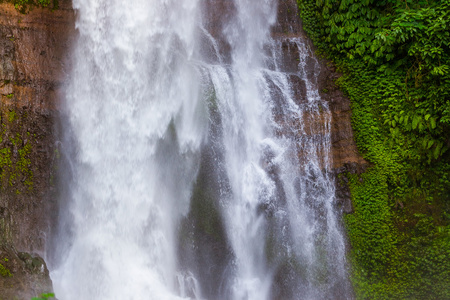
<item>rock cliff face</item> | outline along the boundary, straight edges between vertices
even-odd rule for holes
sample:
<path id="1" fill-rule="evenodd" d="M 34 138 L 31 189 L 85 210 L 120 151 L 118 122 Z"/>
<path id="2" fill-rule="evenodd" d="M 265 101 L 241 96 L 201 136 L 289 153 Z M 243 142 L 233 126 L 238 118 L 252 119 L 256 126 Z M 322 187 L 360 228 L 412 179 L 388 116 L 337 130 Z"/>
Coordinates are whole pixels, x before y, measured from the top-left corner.
<path id="1" fill-rule="evenodd" d="M 331 129 L 331 148 L 332 170 L 335 176 L 336 182 L 336 194 L 338 203 L 343 209 L 344 213 L 352 213 L 352 207 L 349 190 L 346 182 L 339 179 L 339 174 L 348 172 L 353 173 L 360 173 L 364 172 L 368 164 L 359 154 L 354 139 L 351 124 L 351 112 L 350 101 L 336 86 L 335 81 L 339 76 L 333 64 L 325 59 L 315 56 L 320 65 L 320 70 L 318 74 L 318 88 L 321 97 L 329 103 L 330 112 L 332 116 Z M 307 41 L 309 48 L 315 51 L 315 48 L 307 37 L 302 28 L 301 21 L 298 16 L 298 10 L 296 0 L 280 0 L 278 10 L 278 24 L 274 27 L 273 34 L 280 39 L 285 40 L 284 45 L 286 60 L 292 60 L 287 64 L 293 67 L 293 71 L 298 71 L 294 68 L 298 64 L 295 59 L 298 55 L 299 50 L 296 45 L 288 43 L 287 38 L 298 36 Z M 300 95 L 305 94 L 304 87 L 301 81 L 293 79 L 292 86 Z M 343 180 L 347 180 L 344 175 Z"/>
<path id="2" fill-rule="evenodd" d="M 322 58 L 316 57 L 320 64 L 320 71 L 318 75 L 318 83 L 322 98 L 329 102 L 332 118 L 332 168 L 337 172 L 361 172 L 367 164 L 359 154 L 353 138 L 353 132 L 351 126 L 351 113 L 350 102 L 337 87 L 334 82 L 339 77 L 333 65 L 328 61 Z M 301 21 L 299 18 L 298 9 L 296 0 L 279 0 L 277 22 L 272 31 L 272 36 L 283 42 L 284 58 L 284 64 L 288 72 L 298 72 L 298 63 L 297 59 L 299 50 L 297 46 L 289 42 L 289 38 L 300 37 L 307 41 L 309 48 L 316 50 L 303 31 Z M 222 0 L 203 0 L 209 3 L 206 7 L 204 14 L 206 18 L 206 28 L 217 41 L 222 53 L 226 53 L 229 46 L 223 41 L 221 24 L 226 24 L 225 20 L 230 16 L 235 8 L 232 1 Z M 295 92 L 299 94 L 298 97 L 300 102 L 306 95 L 305 87 L 301 80 L 292 77 L 291 83 Z M 307 66 L 314 67 L 307 62 Z"/>
<path id="3" fill-rule="evenodd" d="M 44 254 L 47 234 L 52 221 L 56 219 L 57 207 L 53 186 L 56 163 L 59 155 L 55 135 L 54 117 L 57 110 L 57 103 L 61 96 L 61 87 L 66 75 L 71 40 L 75 37 L 74 16 L 70 1 L 60 1 L 60 8 L 54 11 L 35 8 L 26 14 L 20 14 L 11 3 L 0 3 L 0 121 L 1 125 L 0 146 L 0 270 L 4 269 L 0 276 L 0 299 L 26 299 L 52 289 L 45 262 L 38 256 Z"/>
<path id="4" fill-rule="evenodd" d="M 0 120 L 1 126 L 0 149 L 0 292 L 0 299 L 25 299 L 52 288 L 45 264 L 38 256 L 45 252 L 46 235 L 57 217 L 57 207 L 53 179 L 59 156 L 55 120 L 59 101 L 63 98 L 62 87 L 70 66 L 70 48 L 76 36 L 74 11 L 70 0 L 60 0 L 59 9 L 54 11 L 35 8 L 25 15 L 20 13 L 10 3 L 0 3 Z M 329 102 L 332 116 L 332 153 L 333 169 L 336 174 L 344 172 L 362 172 L 367 164 L 358 154 L 352 132 L 350 102 L 335 85 L 334 80 L 339 76 L 326 60 L 319 59 L 321 66 L 319 77 L 321 96 Z M 306 36 L 302 30 L 295 0 L 280 0 L 277 23 L 272 34 L 283 42 L 287 60 L 292 59 L 290 64 L 295 72 L 299 51 L 294 45 L 289 45 L 287 37 Z M 207 28 L 220 41 L 221 28 L 217 27 L 233 8 L 232 2 L 223 0 L 203 0 L 212 2 L 222 8 L 213 10 L 217 15 L 205 13 L 208 17 Z M 338 199 L 346 212 L 351 212 L 350 194 L 344 185 L 338 182 Z M 305 92 L 301 82 L 292 80 L 294 87 L 300 95 Z M 226 49 L 227 44 L 220 44 Z"/>

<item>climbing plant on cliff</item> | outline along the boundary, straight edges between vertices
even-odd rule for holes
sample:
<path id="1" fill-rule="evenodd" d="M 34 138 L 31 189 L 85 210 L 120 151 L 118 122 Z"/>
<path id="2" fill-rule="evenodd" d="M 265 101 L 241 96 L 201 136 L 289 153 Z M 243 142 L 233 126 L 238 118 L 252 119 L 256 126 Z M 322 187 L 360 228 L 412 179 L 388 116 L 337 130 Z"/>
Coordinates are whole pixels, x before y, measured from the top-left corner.
<path id="1" fill-rule="evenodd" d="M 351 97 L 353 113 L 352 122 L 359 151 L 373 165 L 364 175 L 350 175 L 350 185 L 355 212 L 345 218 L 352 246 L 353 280 L 358 299 L 450 299 L 450 226 L 450 150 L 450 16 L 450 1 L 392 0 L 379 1 L 371 0 L 298 0 L 301 15 L 306 31 L 320 51 L 335 62 L 344 75 L 336 83 Z"/>

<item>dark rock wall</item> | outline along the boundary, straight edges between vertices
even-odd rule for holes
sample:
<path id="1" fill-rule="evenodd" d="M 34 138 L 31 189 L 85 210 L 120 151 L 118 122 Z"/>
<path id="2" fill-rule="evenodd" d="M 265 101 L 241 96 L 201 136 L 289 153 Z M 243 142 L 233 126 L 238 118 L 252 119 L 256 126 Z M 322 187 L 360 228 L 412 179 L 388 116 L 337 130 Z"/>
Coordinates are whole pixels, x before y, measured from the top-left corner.
<path id="1" fill-rule="evenodd" d="M 76 35 L 74 24 L 75 17 L 70 0 L 60 2 L 60 8 L 54 11 L 34 8 L 26 14 L 21 14 L 10 3 L 0 3 L 0 178 L 0 265 L 0 272 L 0 295 L 0 299 L 26 299 L 52 289 L 45 262 L 39 256 L 45 252 L 47 236 L 52 223 L 57 218 L 57 207 L 54 184 L 59 152 L 55 129 L 55 118 L 59 101 L 62 97 L 61 88 L 66 76 L 69 63 L 70 46 Z"/>

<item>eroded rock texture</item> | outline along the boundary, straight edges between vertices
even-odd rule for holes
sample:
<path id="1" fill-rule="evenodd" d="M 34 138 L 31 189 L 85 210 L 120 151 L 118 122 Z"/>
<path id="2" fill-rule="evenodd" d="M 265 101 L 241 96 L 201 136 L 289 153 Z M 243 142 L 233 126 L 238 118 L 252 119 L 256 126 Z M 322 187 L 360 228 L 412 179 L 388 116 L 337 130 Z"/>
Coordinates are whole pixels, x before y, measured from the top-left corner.
<path id="1" fill-rule="evenodd" d="M 338 88 L 335 83 L 336 79 L 341 75 L 336 72 L 335 66 L 329 61 L 314 54 L 315 48 L 307 37 L 302 28 L 301 20 L 299 19 L 297 5 L 295 0 L 281 0 L 278 9 L 278 23 L 275 27 L 273 33 L 279 39 L 284 40 L 285 60 L 285 64 L 292 67 L 292 72 L 296 72 L 296 60 L 299 50 L 295 44 L 289 42 L 288 38 L 298 36 L 305 40 L 312 52 L 311 53 L 318 61 L 320 65 L 320 70 L 316 73 L 318 77 L 318 89 L 321 97 L 329 103 L 331 118 L 331 153 L 332 169 L 336 182 L 336 192 L 337 204 L 341 206 L 344 212 L 348 213 L 352 213 L 352 206 L 348 187 L 345 176 L 340 176 L 340 174 L 351 173 L 363 173 L 369 164 L 359 154 L 354 140 L 353 131 L 351 125 L 351 113 L 350 100 Z M 305 97 L 305 90 L 304 83 L 297 77 L 293 76 L 291 83 L 298 99 Z M 311 57 L 306 59 L 306 67 L 312 68 Z M 308 73 L 314 73 L 310 69 Z"/>
<path id="2" fill-rule="evenodd" d="M 54 118 L 58 101 L 61 97 L 61 86 L 66 77 L 70 45 L 75 36 L 74 15 L 70 1 L 60 1 L 60 8 L 54 11 L 34 8 L 26 14 L 21 14 L 10 3 L 0 3 L 0 135 L 0 262 L 6 271 L 0 275 L 0 299 L 26 299 L 51 290 L 51 283 L 45 263 L 38 255 L 44 255 L 46 236 L 56 216 L 57 209 L 54 194 L 54 174 L 59 154 L 54 129 Z"/>

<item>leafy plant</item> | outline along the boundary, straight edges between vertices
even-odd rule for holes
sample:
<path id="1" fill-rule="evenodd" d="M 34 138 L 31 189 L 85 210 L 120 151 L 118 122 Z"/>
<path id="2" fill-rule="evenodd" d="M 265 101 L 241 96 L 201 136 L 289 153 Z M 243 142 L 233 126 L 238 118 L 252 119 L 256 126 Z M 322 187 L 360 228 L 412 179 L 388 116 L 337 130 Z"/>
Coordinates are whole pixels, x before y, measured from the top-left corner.
<path id="1" fill-rule="evenodd" d="M 352 279 L 358 299 L 450 299 L 450 288 L 447 283 L 450 276 L 450 204 L 450 155 L 448 149 L 450 142 L 450 78 L 449 74 L 450 58 L 450 1 L 373 0 L 297 0 L 305 29 L 321 53 L 334 61 L 343 75 L 336 83 L 350 97 L 352 104 L 352 123 L 359 152 L 373 165 L 366 173 L 359 176 L 348 174 L 355 212 L 345 217 L 349 238 L 351 243 Z"/>
<path id="2" fill-rule="evenodd" d="M 44 293 L 42 294 L 38 297 L 34 297 L 30 300 L 47 300 L 55 297 L 55 294 L 53 293 Z"/>

